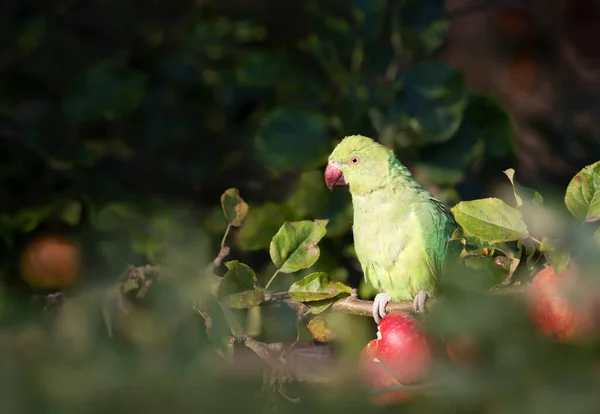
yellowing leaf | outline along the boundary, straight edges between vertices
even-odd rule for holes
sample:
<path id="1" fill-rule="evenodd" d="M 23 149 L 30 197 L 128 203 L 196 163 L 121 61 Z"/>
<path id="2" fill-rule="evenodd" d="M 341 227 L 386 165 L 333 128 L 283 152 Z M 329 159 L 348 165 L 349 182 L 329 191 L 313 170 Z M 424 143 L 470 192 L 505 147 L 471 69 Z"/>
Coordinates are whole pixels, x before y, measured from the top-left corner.
<path id="1" fill-rule="evenodd" d="M 523 206 L 523 200 L 519 193 L 520 192 L 526 192 L 531 193 L 531 202 L 538 205 L 543 203 L 543 198 L 539 192 L 523 187 L 518 184 L 514 178 L 515 170 L 510 168 L 504 171 L 503 171 L 510 181 L 512 185 L 513 191 L 514 196 L 518 207 Z"/>
<path id="2" fill-rule="evenodd" d="M 229 270 L 224 276 L 217 290 L 217 300 L 227 306 L 238 309 L 250 308 L 259 305 L 265 300 L 264 290 L 256 286 L 257 279 L 253 270 L 248 266 L 238 261 L 231 261 L 224 264 Z"/>
<path id="3" fill-rule="evenodd" d="M 325 320 L 321 317 L 314 317 L 308 323 L 307 327 L 314 339 L 320 342 L 329 342 L 335 339 L 336 335 L 327 327 Z"/>
<path id="4" fill-rule="evenodd" d="M 291 273 L 311 266 L 319 259 L 320 251 L 317 245 L 326 232 L 326 227 L 328 220 L 320 220 L 310 221 L 307 220 L 303 221 L 292 222 L 288 221 L 283 224 L 270 243 L 270 255 L 273 262 L 281 273 Z"/>
<path id="5" fill-rule="evenodd" d="M 221 203 L 224 214 L 230 224 L 235 227 L 240 227 L 242 224 L 248 212 L 248 205 L 241 197 L 237 188 L 230 188 L 223 193 L 221 197 Z"/>
<path id="6" fill-rule="evenodd" d="M 567 188 L 565 196 L 565 204 L 572 215 L 581 220 L 588 222 L 592 222 L 600 220 L 600 161 L 585 167 L 573 177 Z"/>
<path id="7" fill-rule="evenodd" d="M 322 272 L 316 272 L 308 275 L 302 279 L 292 284 L 288 291 L 289 297 L 296 301 L 303 302 L 320 301 L 333 298 L 341 294 L 349 294 L 353 290 L 349 286 L 337 281 L 332 281 L 326 273 Z"/>
<path id="8" fill-rule="evenodd" d="M 511 168 L 506 170 L 505 169 L 504 173 L 508 178 L 510 181 L 512 185 L 514 196 L 518 207 L 522 206 L 523 204 L 522 198 L 517 194 L 517 192 L 515 188 L 515 182 L 514 180 L 515 170 Z"/>
<path id="9" fill-rule="evenodd" d="M 494 243 L 514 241 L 518 240 L 528 235 L 528 231 L 522 220 L 522 214 L 516 209 L 510 206 L 503 201 L 497 198 L 487 198 L 469 201 L 464 201 L 451 208 L 457 221 L 465 231 L 482 240 L 490 243 Z"/>

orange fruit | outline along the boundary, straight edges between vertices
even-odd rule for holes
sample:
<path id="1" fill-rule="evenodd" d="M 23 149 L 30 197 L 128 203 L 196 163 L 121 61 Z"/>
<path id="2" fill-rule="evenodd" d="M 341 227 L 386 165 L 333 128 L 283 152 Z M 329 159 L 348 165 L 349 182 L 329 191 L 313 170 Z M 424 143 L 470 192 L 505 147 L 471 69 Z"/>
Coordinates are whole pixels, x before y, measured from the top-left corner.
<path id="1" fill-rule="evenodd" d="M 72 287 L 77 282 L 81 275 L 83 267 L 83 258 L 80 246 L 69 238 L 62 236 L 40 236 L 29 242 L 20 255 L 19 266 L 21 277 L 32 287 L 42 289 L 62 289 Z"/>

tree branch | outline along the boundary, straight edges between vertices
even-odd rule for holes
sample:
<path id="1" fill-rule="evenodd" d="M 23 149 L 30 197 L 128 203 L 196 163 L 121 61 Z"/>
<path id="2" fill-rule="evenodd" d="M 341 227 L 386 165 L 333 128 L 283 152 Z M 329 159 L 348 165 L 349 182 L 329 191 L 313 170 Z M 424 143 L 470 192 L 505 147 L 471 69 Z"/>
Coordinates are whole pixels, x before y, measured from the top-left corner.
<path id="1" fill-rule="evenodd" d="M 217 268 L 221 265 L 223 261 L 230 253 L 230 247 L 226 246 L 222 246 L 217 256 L 213 261 L 211 264 L 212 269 L 216 269 Z"/>
<path id="2" fill-rule="evenodd" d="M 372 317 L 372 311 L 373 301 L 363 300 L 351 296 L 340 299 L 335 302 L 330 309 L 337 312 L 341 312 L 354 315 Z M 487 291 L 496 294 L 502 295 L 521 294 L 525 292 L 527 285 L 518 285 L 513 285 L 505 286 L 499 285 Z M 402 312 L 414 312 L 413 305 L 413 301 L 403 301 L 399 302 L 389 302 L 386 307 L 387 313 Z M 282 300 L 296 311 L 309 308 L 305 305 L 287 298 Z M 426 309 L 430 309 L 437 302 L 435 298 L 431 298 L 426 301 Z M 280 296 L 273 296 L 273 300 L 277 300 Z"/>
<path id="3" fill-rule="evenodd" d="M 235 340 L 253 351 L 254 353 L 271 367 L 276 368 L 281 367 L 283 363 L 281 356 L 283 349 L 283 344 L 279 343 L 266 343 L 258 341 L 244 334 L 235 335 Z"/>

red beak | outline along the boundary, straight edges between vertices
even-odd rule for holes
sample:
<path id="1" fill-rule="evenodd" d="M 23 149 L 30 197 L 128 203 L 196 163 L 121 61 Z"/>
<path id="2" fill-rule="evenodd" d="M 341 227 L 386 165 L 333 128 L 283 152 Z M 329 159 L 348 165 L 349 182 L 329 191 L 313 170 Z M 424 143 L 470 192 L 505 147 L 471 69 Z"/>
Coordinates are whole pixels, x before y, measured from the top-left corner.
<path id="1" fill-rule="evenodd" d="M 342 172 L 340 169 L 332 164 L 328 164 L 326 168 L 324 173 L 324 177 L 327 187 L 331 190 L 333 186 L 343 186 L 347 185 Z"/>

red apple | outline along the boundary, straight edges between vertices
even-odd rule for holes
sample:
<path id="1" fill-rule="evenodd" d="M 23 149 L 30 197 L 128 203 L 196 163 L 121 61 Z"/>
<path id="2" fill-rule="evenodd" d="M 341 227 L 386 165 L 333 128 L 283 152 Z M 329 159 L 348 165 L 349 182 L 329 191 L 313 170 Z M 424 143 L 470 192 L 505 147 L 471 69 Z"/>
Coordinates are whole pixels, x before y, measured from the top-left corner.
<path id="1" fill-rule="evenodd" d="M 369 396 L 372 402 L 378 404 L 393 404 L 408 400 L 415 395 L 415 391 L 404 391 L 391 389 L 387 391 L 382 390 L 387 387 L 401 386 L 401 384 L 374 355 L 376 355 L 376 342 L 374 339 L 362 350 L 360 360 L 360 366 L 364 381 L 373 393 Z"/>
<path id="2" fill-rule="evenodd" d="M 19 264 L 21 276 L 31 287 L 39 289 L 67 289 L 73 287 L 81 277 L 84 269 L 82 248 L 79 244 L 67 237 L 59 235 L 44 235 L 37 237 L 28 243 L 20 255 Z"/>
<path id="3" fill-rule="evenodd" d="M 374 389 L 397 385 L 408 385 L 417 383 L 426 379 L 431 370 L 434 358 L 434 340 L 424 331 L 420 327 L 415 319 L 405 313 L 392 313 L 383 318 L 378 327 L 378 339 L 370 341 L 361 353 L 360 366 L 366 382 L 369 387 Z M 417 391 L 402 391 L 392 390 L 374 394 L 372 398 L 373 402 L 384 404 L 403 401 L 416 395 Z"/>
<path id="4" fill-rule="evenodd" d="M 553 267 L 549 266 L 541 270 L 533 279 L 527 290 L 526 300 L 529 314 L 537 328 L 545 335 L 551 335 L 558 340 L 568 340 L 580 339 L 590 335 L 598 334 L 600 326 L 599 309 L 599 296 L 595 289 L 585 288 L 576 270 L 573 265 L 556 275 Z"/>

